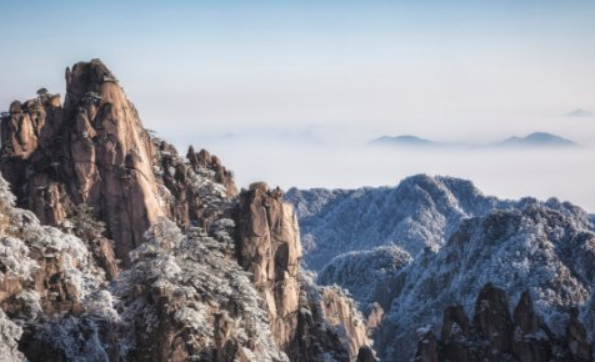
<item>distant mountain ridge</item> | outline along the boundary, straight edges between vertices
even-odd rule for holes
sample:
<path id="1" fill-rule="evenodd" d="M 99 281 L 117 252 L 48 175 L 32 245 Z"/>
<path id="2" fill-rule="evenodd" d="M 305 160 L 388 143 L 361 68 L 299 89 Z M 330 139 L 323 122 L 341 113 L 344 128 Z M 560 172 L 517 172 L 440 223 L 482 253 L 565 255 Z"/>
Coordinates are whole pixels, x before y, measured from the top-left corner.
<path id="1" fill-rule="evenodd" d="M 338 285 L 348 290 L 366 316 L 368 328 L 382 361 L 410 362 L 414 356 L 413 341 L 417 341 L 420 330 L 433 330 L 437 337 L 444 309 L 453 304 L 460 304 L 465 313 L 470 314 L 475 304 L 475 297 L 487 282 L 503 288 L 515 305 L 523 292 L 528 291 L 535 302 L 536 311 L 552 330 L 552 338 L 563 338 L 568 321 L 569 308 L 579 308 L 581 321 L 589 331 L 595 331 L 594 312 L 589 309 L 595 302 L 592 288 L 595 282 L 595 232 L 593 216 L 575 205 L 552 198 L 544 202 L 531 198 L 504 200 L 485 195 L 469 181 L 454 178 L 417 175 L 405 179 L 396 187 L 363 188 L 355 190 L 291 189 L 283 197 L 295 206 L 306 248 L 304 258 L 306 266 L 318 272 L 318 282 L 323 285 Z M 589 332 L 590 341 L 595 336 Z"/>
<path id="2" fill-rule="evenodd" d="M 377 145 L 394 145 L 410 147 L 441 147 L 448 146 L 448 143 L 437 142 L 412 135 L 400 135 L 395 137 L 388 136 L 384 136 L 371 141 L 370 144 Z"/>
<path id="3" fill-rule="evenodd" d="M 522 138 L 518 137 L 511 137 L 499 143 L 495 144 L 496 147 L 579 147 L 578 144 L 570 140 L 559 136 L 544 132 L 536 132 L 530 134 L 527 136 Z"/>
<path id="4" fill-rule="evenodd" d="M 553 134 L 545 132 L 534 132 L 526 136 L 522 137 L 513 136 L 498 142 L 483 144 L 477 144 L 461 142 L 439 142 L 412 135 L 388 136 L 380 137 L 371 141 L 369 145 L 411 148 L 429 149 L 438 148 L 533 148 L 576 148 L 581 147 L 579 144 L 569 139 Z"/>
<path id="5" fill-rule="evenodd" d="M 395 187 L 363 188 L 352 190 L 330 190 L 322 189 L 300 190 L 292 188 L 284 196 L 285 200 L 293 204 L 299 219 L 303 243 L 306 250 L 303 261 L 311 269 L 319 271 L 335 256 L 352 251 L 365 250 L 385 245 L 397 245 L 411 255 L 416 255 L 427 247 L 433 248 L 440 247 L 465 217 L 486 215 L 491 209 L 513 207 L 515 202 L 499 200 L 494 197 L 486 196 L 469 181 L 448 177 L 416 175 L 406 178 Z"/>
<path id="6" fill-rule="evenodd" d="M 595 113 L 582 109 L 577 109 L 575 110 L 565 114 L 566 117 L 585 118 L 583 117 L 595 117 Z"/>

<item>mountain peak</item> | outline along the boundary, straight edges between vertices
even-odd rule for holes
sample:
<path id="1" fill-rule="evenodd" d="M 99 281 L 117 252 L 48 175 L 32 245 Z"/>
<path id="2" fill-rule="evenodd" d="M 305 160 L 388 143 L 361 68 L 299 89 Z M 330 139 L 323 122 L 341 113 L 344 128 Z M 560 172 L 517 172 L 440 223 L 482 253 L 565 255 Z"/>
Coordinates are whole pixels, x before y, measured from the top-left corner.
<path id="1" fill-rule="evenodd" d="M 591 117 L 595 117 L 595 113 L 582 109 L 579 108 L 579 109 L 574 110 L 565 114 L 564 116 L 568 117 L 581 118 Z"/>
<path id="2" fill-rule="evenodd" d="M 396 136 L 383 136 L 378 138 L 371 141 L 370 144 L 375 145 L 400 146 L 401 147 L 432 147 L 441 145 L 437 142 L 436 142 L 416 136 L 412 135 L 400 135 Z"/>
<path id="3" fill-rule="evenodd" d="M 511 137 L 497 144 L 497 146 L 506 147 L 580 147 L 580 145 L 570 140 L 563 137 L 546 132 L 534 132 L 524 137 Z"/>

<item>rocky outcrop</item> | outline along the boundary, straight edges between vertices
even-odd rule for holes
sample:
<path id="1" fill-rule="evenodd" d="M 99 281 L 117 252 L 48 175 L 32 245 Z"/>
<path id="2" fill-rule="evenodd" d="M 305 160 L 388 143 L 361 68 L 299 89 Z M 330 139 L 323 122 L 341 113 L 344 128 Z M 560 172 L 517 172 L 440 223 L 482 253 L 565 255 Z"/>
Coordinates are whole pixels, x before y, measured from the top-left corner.
<path id="1" fill-rule="evenodd" d="M 197 153 L 195 152 L 192 146 L 188 149 L 187 158 L 195 171 L 201 169 L 211 169 L 214 173 L 214 180 L 218 183 L 222 184 L 225 188 L 228 196 L 233 197 L 237 195 L 237 189 L 233 178 L 233 174 L 223 166 L 220 160 L 217 156 L 211 155 L 207 150 L 203 149 Z"/>
<path id="2" fill-rule="evenodd" d="M 44 94 L 22 106 L 17 102 L 13 103 L 10 117 L 3 120 L 2 172 L 18 192 L 19 205 L 26 206 L 36 213 L 41 222 L 56 226 L 62 226 L 73 204 L 85 203 L 106 223 L 110 236 L 116 241 L 115 250 L 119 258 L 126 259 L 129 251 L 142 243 L 143 233 L 163 212 L 157 197 L 156 183 L 152 170 L 150 143 L 140 121 L 137 111 L 128 99 L 112 73 L 97 59 L 87 63 L 79 63 L 66 71 L 66 82 L 67 90 L 64 108 L 57 97 Z"/>
<path id="3" fill-rule="evenodd" d="M 177 222 L 180 227 L 199 226 L 207 230 L 214 221 L 223 216 L 226 210 L 233 206 L 233 198 L 237 193 L 231 174 L 221 164 L 217 156 L 211 156 L 207 151 L 203 150 L 197 155 L 191 146 L 185 159 L 180 157 L 176 149 L 165 141 L 153 136 L 152 141 L 154 151 L 155 173 L 158 181 L 161 197 L 171 218 Z"/>
<path id="4" fill-rule="evenodd" d="M 336 287 L 320 287 L 320 308 L 325 317 L 326 322 L 332 327 L 342 331 L 340 338 L 343 344 L 348 346 L 349 355 L 351 360 L 357 359 L 361 349 L 370 345 L 366 332 L 366 326 L 353 302 L 346 296 L 340 288 Z"/>
<path id="5" fill-rule="evenodd" d="M 292 361 L 322 361 L 325 351 L 331 351 L 337 360 L 355 361 L 360 347 L 370 345 L 362 318 L 352 302 L 338 288 L 318 288 L 310 281 L 300 281 L 299 267 L 301 251 L 297 221 L 292 207 L 282 202 L 282 192 L 279 188 L 272 190 L 263 182 L 251 184 L 249 190 L 243 190 L 239 197 L 239 204 L 234 212 L 238 224 L 237 255 L 240 265 L 250 272 L 268 310 L 271 327 L 276 340 L 288 353 Z"/>
<path id="6" fill-rule="evenodd" d="M 571 361 L 592 361 L 591 348 L 587 342 L 585 329 L 577 319 L 576 310 L 571 311 L 566 336 L 562 338 L 554 335 L 535 313 L 529 291 L 523 293 L 514 311 L 514 322 L 508 309 L 508 302 L 504 291 L 488 283 L 481 291 L 476 302 L 473 322 L 470 326 L 461 306 L 450 307 L 445 311 L 441 337 L 438 341 L 431 331 L 426 333 L 419 342 L 416 361 L 423 362 L 458 361 L 462 362 L 483 361 L 513 361 L 526 362 Z"/>
<path id="7" fill-rule="evenodd" d="M 566 329 L 566 340 L 571 354 L 574 360 L 578 362 L 591 362 L 593 359 L 593 345 L 589 343 L 589 341 L 586 330 L 582 323 L 578 320 L 578 310 L 574 307 L 570 312 L 570 320 Z"/>
<path id="8" fill-rule="evenodd" d="M 272 190 L 264 183 L 251 184 L 249 189 L 241 193 L 237 213 L 238 233 L 237 248 L 239 264 L 252 274 L 255 285 L 260 292 L 268 310 L 272 330 L 278 343 L 284 348 L 288 348 L 290 344 L 295 338 L 295 332 L 297 328 L 297 312 L 299 308 L 299 297 L 300 291 L 298 275 L 301 252 L 297 222 L 291 206 L 282 202 L 280 190 Z"/>
<path id="9" fill-rule="evenodd" d="M 144 233 L 157 218 L 164 216 L 172 217 L 184 228 L 193 223 L 204 225 L 205 205 L 194 175 L 201 173 L 222 186 L 224 198 L 236 195 L 232 174 L 223 167 L 220 160 L 204 151 L 196 154 L 191 150 L 188 155 L 189 162 L 167 152 L 174 147 L 156 141 L 143 127 L 138 113 L 109 69 L 97 59 L 87 63 L 81 62 L 66 71 L 67 94 L 63 107 L 58 96 L 41 89 L 38 98 L 24 103 L 14 102 L 1 121 L 2 146 L 0 169 L 17 193 L 19 206 L 31 209 L 44 224 L 63 227 L 74 212 L 74 207 L 83 204 L 92 210 L 94 218 L 106 224 L 105 236 L 115 242 L 105 243 L 100 249 L 105 251 L 104 260 L 114 254 L 126 264 L 129 252 L 142 243 Z"/>
<path id="10" fill-rule="evenodd" d="M 215 155 L 190 149 L 186 158 L 180 157 L 174 147 L 143 128 L 137 112 L 112 73 L 97 59 L 87 63 L 79 63 L 66 72 L 67 92 L 63 107 L 59 97 L 40 89 L 39 98 L 22 104 L 16 101 L 2 118 L 2 149 L 0 153 L 0 169 L 16 192 L 16 198 L 10 193 L 8 184 L 0 176 L 0 324 L 0 352 L 16 360 L 61 362 L 78 361 L 116 362 L 133 361 L 172 362 L 192 360 L 210 362 L 252 361 L 295 362 L 355 361 L 360 353 L 367 362 L 373 356 L 362 319 L 353 302 L 337 288 L 320 288 L 300 273 L 301 242 L 293 208 L 281 201 L 282 192 L 259 182 L 238 196 L 232 175 Z"/>
<path id="11" fill-rule="evenodd" d="M 370 342 L 365 335 L 365 329 L 362 316 L 357 310 L 350 299 L 337 287 L 320 287 L 313 282 L 312 275 L 303 273 L 300 277 L 301 288 L 300 297 L 300 308 L 298 314 L 298 327 L 295 339 L 288 353 L 292 361 L 309 362 L 320 362 L 330 360 L 341 362 L 356 361 L 360 350 L 367 349 L 374 355 Z M 368 352 L 363 352 L 364 358 Z"/>

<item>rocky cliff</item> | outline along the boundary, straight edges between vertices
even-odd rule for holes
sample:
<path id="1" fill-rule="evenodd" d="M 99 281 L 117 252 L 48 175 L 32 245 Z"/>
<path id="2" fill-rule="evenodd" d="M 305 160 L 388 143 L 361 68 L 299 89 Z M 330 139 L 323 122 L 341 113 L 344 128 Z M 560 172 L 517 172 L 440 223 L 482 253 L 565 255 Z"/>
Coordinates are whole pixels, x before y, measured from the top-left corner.
<path id="1" fill-rule="evenodd" d="M 301 246 L 298 226 L 292 207 L 281 201 L 282 192 L 259 182 L 238 194 L 232 175 L 216 156 L 191 148 L 183 158 L 174 147 L 143 128 L 139 115 L 114 76 L 99 59 L 87 63 L 79 63 L 66 71 L 67 93 L 64 102 L 43 88 L 34 100 L 13 103 L 2 117 L 1 132 L 0 170 L 8 182 L 0 177 L 0 308 L 0 351 L 11 361 L 199 361 L 294 361 L 298 362 L 355 361 L 360 353 L 374 356 L 359 313 L 349 298 L 338 290 L 320 289 L 300 272 Z"/>
<path id="2" fill-rule="evenodd" d="M 235 186 L 230 174 L 216 157 L 203 150 L 197 154 L 191 149 L 188 154 L 188 161 L 180 160 L 172 147 L 150 135 L 143 127 L 138 112 L 129 100 L 113 74 L 98 59 L 87 63 L 79 63 L 66 70 L 67 92 L 63 106 L 58 95 L 53 95 L 43 89 L 38 92 L 38 97 L 23 103 L 16 101 L 11 104 L 10 111 L 2 120 L 2 146 L 0 167 L 4 176 L 16 192 L 19 206 L 32 210 L 44 224 L 62 227 L 74 213 L 75 206 L 85 204 L 94 216 L 106 224 L 108 237 L 114 241 L 115 255 L 126 264 L 128 260 L 128 253 L 143 242 L 144 233 L 154 221 L 163 216 L 171 217 L 184 227 L 192 221 L 202 222 L 204 204 L 193 176 L 197 173 L 209 174 L 205 178 L 222 185 L 224 198 L 235 196 Z"/>
<path id="3" fill-rule="evenodd" d="M 278 344 L 296 360 L 303 361 L 316 361 L 323 357 L 325 349 L 337 360 L 355 360 L 360 348 L 370 344 L 359 313 L 346 295 L 334 289 L 320 289 L 314 286 L 312 282 L 305 282 L 300 270 L 301 246 L 299 240 L 299 227 L 292 206 L 282 202 L 283 193 L 279 188 L 272 190 L 264 183 L 253 183 L 248 190 L 243 190 L 239 197 L 239 203 L 234 211 L 238 225 L 237 254 L 240 265 L 251 273 L 254 284 L 260 293 L 268 311 L 271 328 Z M 338 327 L 344 332 L 342 337 L 332 331 Z M 306 338 L 311 339 L 310 343 L 304 342 Z"/>

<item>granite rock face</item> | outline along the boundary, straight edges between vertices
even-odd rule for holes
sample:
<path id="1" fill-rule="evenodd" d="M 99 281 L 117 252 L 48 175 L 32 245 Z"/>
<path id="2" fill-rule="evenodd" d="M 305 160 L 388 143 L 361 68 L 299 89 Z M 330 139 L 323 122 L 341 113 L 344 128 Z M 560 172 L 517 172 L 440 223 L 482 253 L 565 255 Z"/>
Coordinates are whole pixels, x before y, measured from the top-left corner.
<path id="1" fill-rule="evenodd" d="M 355 361 L 360 347 L 370 345 L 361 316 L 349 298 L 337 289 L 329 288 L 316 288 L 311 282 L 305 283 L 300 273 L 301 248 L 298 223 L 292 206 L 282 201 L 283 192 L 278 188 L 271 190 L 265 182 L 253 183 L 248 190 L 243 190 L 239 196 L 239 203 L 234 211 L 238 225 L 237 252 L 239 264 L 252 274 L 253 280 L 265 303 L 273 333 L 278 344 L 288 351 L 288 355 L 295 361 L 320 361 L 320 351 L 333 350 L 337 359 Z M 344 336 L 335 336 L 333 332 L 325 331 L 311 315 L 316 315 L 331 328 L 344 330 Z M 308 344 L 307 339 L 315 339 L 315 344 Z"/>
<path id="2" fill-rule="evenodd" d="M 291 207 L 281 201 L 281 194 L 279 190 L 271 191 L 265 183 L 256 183 L 251 185 L 250 189 L 241 193 L 237 212 L 238 234 L 238 252 L 239 264 L 252 274 L 254 282 L 267 306 L 272 328 L 279 344 L 286 348 L 295 337 L 294 333 L 297 326 L 297 312 L 299 308 L 299 296 L 300 292 L 298 275 L 301 252 L 297 223 Z"/>
<path id="3" fill-rule="evenodd" d="M 3 141 L 1 170 L 4 176 L 13 186 L 19 200 L 18 204 L 34 211 L 42 223 L 62 227 L 73 205 L 84 203 L 93 210 L 94 214 L 105 222 L 110 236 L 115 242 L 115 254 L 126 261 L 128 252 L 141 244 L 144 232 L 164 212 L 159 202 L 152 164 L 149 138 L 143 128 L 137 112 L 112 73 L 97 59 L 87 63 L 79 63 L 66 71 L 67 92 L 64 107 L 60 103 L 58 96 L 42 93 L 37 99 L 26 102 L 23 107 L 17 102 L 13 103 L 11 115 L 2 121 L 2 137 Z"/>
<path id="4" fill-rule="evenodd" d="M 92 210 L 95 217 L 106 224 L 108 237 L 114 241 L 115 255 L 126 264 L 129 252 L 142 243 L 144 233 L 154 221 L 163 216 L 173 217 L 182 227 L 201 220 L 203 204 L 191 173 L 207 173 L 214 182 L 222 185 L 226 197 L 235 196 L 236 192 L 231 173 L 222 166 L 221 161 L 204 150 L 197 154 L 192 149 L 188 154 L 189 162 L 169 152 L 173 147 L 157 139 L 144 129 L 138 113 L 109 69 L 99 59 L 86 63 L 79 63 L 66 71 L 67 92 L 65 102 L 61 105 L 59 96 L 43 92 L 35 99 L 24 103 L 14 102 L 9 113 L 2 121 L 2 138 L 3 142 L 1 170 L 17 194 L 19 206 L 32 209 L 43 224 L 61 227 L 72 213 L 74 206 L 84 204 Z"/>

